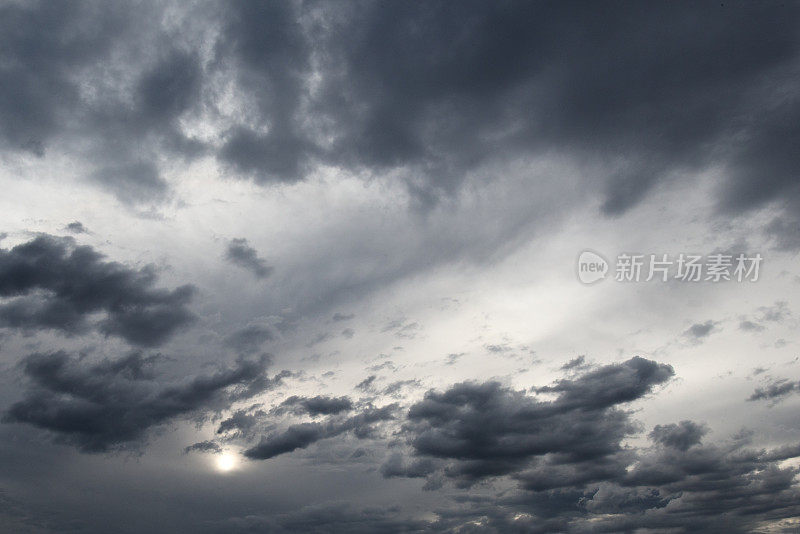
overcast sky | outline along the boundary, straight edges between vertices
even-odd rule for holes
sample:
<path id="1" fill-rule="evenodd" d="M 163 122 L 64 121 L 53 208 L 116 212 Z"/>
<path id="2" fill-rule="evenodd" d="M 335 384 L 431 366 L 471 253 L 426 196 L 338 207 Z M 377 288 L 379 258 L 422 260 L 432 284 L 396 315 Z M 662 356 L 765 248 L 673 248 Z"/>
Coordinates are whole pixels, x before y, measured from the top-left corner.
<path id="1" fill-rule="evenodd" d="M 792 2 L 228 2 L 7 2 L 0 2 L 0 531 L 17 533 L 698 532 L 797 532 L 800 528 L 800 269 L 800 3 Z M 701 271 L 686 277 L 689 257 Z M 639 275 L 626 267 L 642 261 Z"/>

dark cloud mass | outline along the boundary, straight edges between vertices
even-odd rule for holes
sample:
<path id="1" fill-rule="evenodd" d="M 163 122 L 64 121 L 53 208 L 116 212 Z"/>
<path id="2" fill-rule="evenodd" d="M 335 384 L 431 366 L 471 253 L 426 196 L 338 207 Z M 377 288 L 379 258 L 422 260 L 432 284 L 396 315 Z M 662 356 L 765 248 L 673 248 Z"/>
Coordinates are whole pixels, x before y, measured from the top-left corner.
<path id="1" fill-rule="evenodd" d="M 708 2 L 647 6 L 614 1 L 601 8 L 582 2 L 466 2 L 438 1 L 385 5 L 332 3 L 202 4 L 187 7 L 185 15 L 214 35 L 214 58 L 203 58 L 158 17 L 157 5 L 138 10 L 121 4 L 81 2 L 62 5 L 9 3 L 2 8 L 0 134 L 7 150 L 42 154 L 71 134 L 88 139 L 88 156 L 97 163 L 91 176 L 125 202 L 140 203 L 166 197 L 168 186 L 156 162 L 159 151 L 190 157 L 208 153 L 260 183 L 299 182 L 320 162 L 375 173 L 396 170 L 421 199 L 431 201 L 458 188 L 467 173 L 499 158 L 561 152 L 579 160 L 601 163 L 591 180 L 605 183 L 604 213 L 618 215 L 636 204 L 659 183 L 714 166 L 725 167 L 729 186 L 720 201 L 719 210 L 740 212 L 774 202 L 785 211 L 768 226 L 780 246 L 794 247 L 798 204 L 796 144 L 799 108 L 792 95 L 800 40 L 796 31 L 800 10 L 795 3 Z M 201 140 L 183 130 L 179 119 L 209 112 L 227 116 L 214 141 Z M 110 91 L 101 76 L 74 77 L 96 65 L 113 68 L 122 56 L 131 74 Z M 224 109 L 225 90 L 217 81 L 221 75 L 230 79 L 248 112 L 245 118 Z"/>
<path id="2" fill-rule="evenodd" d="M 157 275 L 155 267 L 149 266 L 136 270 L 118 263 L 105 261 L 102 255 L 89 246 L 79 246 L 71 239 L 42 235 L 28 242 L 17 245 L 10 249 L 0 249 L 0 326 L 24 330 L 54 329 L 69 334 L 76 334 L 94 328 L 105 334 L 120 337 L 135 345 L 156 346 L 165 342 L 177 331 L 192 323 L 196 317 L 187 307 L 195 293 L 193 285 L 184 285 L 172 290 L 156 288 Z M 90 319 L 100 311 L 105 316 L 95 323 Z"/>
<path id="3" fill-rule="evenodd" d="M 797 516 L 798 490 L 792 481 L 798 469 L 779 465 L 781 461 L 800 455 L 798 445 L 769 451 L 749 449 L 747 436 L 737 436 L 724 447 L 700 443 L 708 427 L 691 421 L 655 426 L 649 434 L 653 447 L 636 449 L 624 446 L 624 439 L 640 429 L 620 405 L 641 398 L 674 375 L 670 367 L 636 357 L 623 363 L 600 367 L 536 391 L 559 392 L 553 401 L 543 401 L 492 382 L 458 384 L 443 392 L 429 391 L 423 400 L 410 407 L 402 432 L 409 446 L 410 459 L 394 452 L 380 469 L 384 477 L 427 478 L 426 489 L 438 489 L 446 479 L 465 489 L 490 478 L 509 477 L 520 485 L 518 492 L 484 501 L 486 505 L 440 514 L 441 520 L 428 528 L 446 531 L 479 520 L 484 527 L 476 531 L 573 532 L 630 532 L 649 529 L 682 532 L 750 532 L 764 521 Z M 606 381 L 608 392 L 597 386 Z"/>
<path id="4" fill-rule="evenodd" d="M 31 354 L 22 360 L 22 369 L 31 386 L 26 398 L 12 405 L 4 416 L 4 422 L 24 423 L 49 431 L 61 440 L 75 445 L 85 452 L 101 452 L 136 444 L 145 437 L 148 430 L 176 418 L 189 416 L 201 409 L 214 408 L 214 402 L 231 401 L 239 392 L 248 391 L 250 396 L 263 390 L 253 391 L 252 386 L 259 383 L 269 362 L 266 358 L 238 361 L 235 366 L 214 373 L 171 381 L 157 380 L 151 371 L 152 359 L 144 359 L 138 352 L 119 360 L 104 360 L 90 364 L 64 352 L 46 354 Z"/>
<path id="5" fill-rule="evenodd" d="M 537 391 L 558 393 L 556 400 L 544 401 L 504 387 L 496 382 L 458 384 L 444 392 L 427 392 L 423 400 L 409 408 L 405 434 L 414 456 L 436 460 L 444 476 L 465 487 L 483 479 L 515 473 L 531 488 L 544 489 L 562 479 L 585 483 L 608 475 L 609 471 L 623 470 L 629 457 L 620 442 L 636 429 L 627 413 L 615 406 L 641 398 L 675 374 L 670 366 L 635 357 L 621 364 L 609 365 L 592 370 L 574 379 L 562 379 L 553 386 L 541 387 Z M 536 470 L 522 474 L 535 458 L 542 458 Z"/>

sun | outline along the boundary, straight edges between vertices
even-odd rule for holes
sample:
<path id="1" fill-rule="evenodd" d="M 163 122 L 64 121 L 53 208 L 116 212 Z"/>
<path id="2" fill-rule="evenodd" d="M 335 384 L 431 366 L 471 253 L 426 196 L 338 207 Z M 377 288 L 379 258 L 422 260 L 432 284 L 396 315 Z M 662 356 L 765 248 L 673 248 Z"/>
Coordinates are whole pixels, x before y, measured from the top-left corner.
<path id="1" fill-rule="evenodd" d="M 227 472 L 231 471 L 237 467 L 238 463 L 237 458 L 233 454 L 227 453 L 221 453 L 216 459 L 216 469 L 222 472 Z"/>

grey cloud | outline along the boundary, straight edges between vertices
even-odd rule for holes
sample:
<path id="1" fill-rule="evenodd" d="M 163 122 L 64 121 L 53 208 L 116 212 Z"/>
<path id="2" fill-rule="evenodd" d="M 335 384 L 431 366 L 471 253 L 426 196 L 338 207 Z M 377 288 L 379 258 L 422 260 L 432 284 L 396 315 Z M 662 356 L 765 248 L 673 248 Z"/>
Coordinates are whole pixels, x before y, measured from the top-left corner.
<path id="1" fill-rule="evenodd" d="M 88 233 L 88 229 L 79 221 L 73 221 L 65 226 L 65 230 L 73 233 L 78 234 Z"/>
<path id="2" fill-rule="evenodd" d="M 90 175 L 91 179 L 113 193 L 118 199 L 131 204 L 156 201 L 164 198 L 168 191 L 168 184 L 161 176 L 154 162 L 141 161 L 133 161 L 115 162 L 98 168 Z"/>
<path id="3" fill-rule="evenodd" d="M 377 372 L 385 369 L 393 371 L 397 371 L 393 361 L 385 361 L 381 363 L 374 365 L 368 367 L 367 370 L 374 372 Z M 356 386 L 361 389 L 365 386 L 369 385 L 369 383 L 364 383 L 363 382 L 364 386 L 360 384 Z"/>
<path id="4" fill-rule="evenodd" d="M 755 332 L 760 332 L 765 330 L 764 326 L 755 322 L 748 320 L 741 320 L 738 328 L 744 331 Z"/>
<path id="5" fill-rule="evenodd" d="M 561 366 L 561 370 L 565 370 L 580 369 L 587 367 L 585 355 L 581 355 L 569 361 Z"/>
<path id="6" fill-rule="evenodd" d="M 682 451 L 686 451 L 691 447 L 700 443 L 701 439 L 709 430 L 704 426 L 687 420 L 682 421 L 678 424 L 656 425 L 649 435 L 651 440 L 662 445 L 675 448 Z"/>
<path id="7" fill-rule="evenodd" d="M 205 453 L 221 453 L 222 449 L 220 445 L 214 442 L 210 441 L 201 441 L 188 446 L 184 449 L 184 453 L 196 452 Z"/>
<path id="8" fill-rule="evenodd" d="M 374 390 L 374 384 L 377 379 L 377 375 L 370 375 L 355 386 L 355 390 L 356 389 L 366 393 Z"/>
<path id="9" fill-rule="evenodd" d="M 192 106 L 198 96 L 201 73 L 197 58 L 179 51 L 172 51 L 171 55 L 143 74 L 136 88 L 140 111 L 147 120 L 162 120 L 166 117 L 173 118 L 178 116 Z"/>
<path id="10" fill-rule="evenodd" d="M 248 409 L 241 410 L 237 410 L 228 417 L 221 421 L 216 431 L 217 434 L 223 434 L 230 433 L 237 437 L 250 437 L 252 433 L 267 414 L 262 410 L 258 410 L 252 411 Z"/>
<path id="11" fill-rule="evenodd" d="M 714 321 L 709 320 L 702 323 L 695 323 L 684 332 L 684 336 L 696 342 L 697 342 L 709 336 L 715 328 L 716 324 Z"/>
<path id="12" fill-rule="evenodd" d="M 750 320 L 745 317 L 741 317 L 739 328 L 744 331 L 755 332 L 760 332 L 766 330 L 766 326 L 762 323 L 777 322 L 779 323 L 791 316 L 791 312 L 786 301 L 777 301 L 771 306 L 762 306 L 757 309 L 756 320 Z"/>
<path id="13" fill-rule="evenodd" d="M 171 290 L 156 288 L 157 275 L 154 267 L 150 266 L 136 270 L 114 262 L 104 261 L 102 255 L 88 246 L 77 246 L 72 239 L 42 235 L 32 240 L 7 250 L 0 248 L 0 298 L 5 299 L 0 306 L 0 326 L 26 330 L 55 329 L 70 334 L 82 333 L 93 326 L 105 334 L 118 336 L 135 345 L 154 346 L 164 343 L 177 331 L 191 324 L 196 318 L 187 307 L 196 291 L 190 284 Z M 91 316 L 99 312 L 105 315 L 97 324 L 90 324 Z"/>
<path id="14" fill-rule="evenodd" d="M 267 4 L 242 4 L 225 8 L 225 30 L 219 45 L 226 58 L 231 61 L 237 70 L 241 87 L 255 98 L 259 124 L 270 124 L 269 132 L 265 134 L 256 132 L 244 125 L 232 128 L 218 157 L 261 183 L 278 182 L 293 182 L 304 178 L 308 159 L 316 150 L 300 131 L 300 106 L 305 93 L 303 85 L 310 66 L 312 45 L 299 20 L 298 5 L 287 2 L 275 2 Z"/>
<path id="15" fill-rule="evenodd" d="M 250 271 L 258 278 L 266 278 L 272 273 L 273 268 L 267 265 L 266 261 L 258 256 L 257 251 L 249 245 L 246 239 L 242 238 L 237 238 L 231 240 L 227 248 L 225 257 L 230 262 L 240 267 Z"/>
<path id="16" fill-rule="evenodd" d="M 349 314 L 342 313 L 340 312 L 335 312 L 332 317 L 332 321 L 336 322 L 347 321 L 353 319 L 355 315 L 351 313 Z"/>
<path id="17" fill-rule="evenodd" d="M 792 315 L 791 312 L 786 301 L 776 301 L 774 305 L 770 306 L 763 306 L 758 308 L 762 320 L 772 322 L 780 322 Z"/>
<path id="18" fill-rule="evenodd" d="M 800 218 L 796 216 L 798 203 L 796 200 L 788 206 L 780 216 L 773 218 L 771 222 L 766 225 L 765 230 L 767 234 L 773 237 L 775 246 L 780 250 L 793 251 L 800 249 Z"/>
<path id="19" fill-rule="evenodd" d="M 674 376 L 674 369 L 670 366 L 636 356 L 624 362 L 603 366 L 585 373 L 575 379 L 560 379 L 554 385 L 537 388 L 536 392 L 559 393 L 558 404 L 563 406 L 576 407 L 582 406 L 599 409 L 634 400 L 647 394 L 654 386 L 665 382 Z"/>
<path id="20" fill-rule="evenodd" d="M 394 396 L 399 397 L 402 389 L 408 387 L 417 387 L 421 386 L 420 380 L 400 380 L 391 383 L 384 388 L 381 394 L 388 396 Z"/>
<path id="21" fill-rule="evenodd" d="M 453 365 L 457 363 L 459 359 L 460 359 L 466 354 L 464 353 L 450 353 L 452 354 L 448 354 L 446 361 L 446 365 Z"/>
<path id="22" fill-rule="evenodd" d="M 796 383 L 787 379 L 778 379 L 764 387 L 756 388 L 752 395 L 748 399 L 749 401 L 768 400 L 775 402 L 778 402 L 790 394 L 796 391 L 800 391 L 800 383 Z"/>
<path id="23" fill-rule="evenodd" d="M 423 458 L 417 459 L 407 464 L 404 457 L 401 453 L 393 453 L 381 467 L 380 472 L 384 478 L 393 478 L 397 477 L 412 478 L 424 478 L 435 472 L 438 466 L 435 460 L 428 458 Z"/>
<path id="24" fill-rule="evenodd" d="M 254 394 L 252 386 L 260 383 L 269 362 L 266 358 L 238 361 L 234 367 L 223 369 L 209 375 L 201 375 L 170 382 L 159 380 L 152 374 L 142 372 L 152 363 L 136 355 L 117 360 L 103 360 L 97 363 L 87 363 L 64 352 L 46 354 L 31 354 L 22 361 L 23 372 L 30 384 L 26 398 L 12 405 L 4 415 L 4 422 L 28 424 L 48 431 L 61 440 L 76 446 L 85 452 L 102 452 L 139 444 L 146 437 L 149 430 L 176 418 L 186 417 L 200 410 L 213 408 L 214 403 L 228 403 L 244 391 Z"/>
<path id="25" fill-rule="evenodd" d="M 329 332 L 324 332 L 317 335 L 310 341 L 305 346 L 310 348 L 321 343 L 323 343 L 333 338 L 333 335 Z"/>
<path id="26" fill-rule="evenodd" d="M 368 408 L 355 415 L 345 419 L 330 419 L 324 422 L 302 423 L 291 425 L 285 431 L 266 436 L 255 446 L 246 450 L 244 454 L 248 459 L 267 459 L 299 449 L 303 449 L 318 441 L 338 436 L 347 432 L 352 432 L 357 438 L 366 438 L 372 436 L 374 431 L 373 424 L 394 419 L 398 406 L 393 404 L 379 408 Z"/>
<path id="27" fill-rule="evenodd" d="M 8 3 L 0 9 L 1 30 L 0 45 L 3 60 L 0 75 L 3 81 L 0 96 L 0 135 L 7 146 L 19 150 L 24 150 L 43 156 L 49 140 L 64 127 L 71 110 L 79 105 L 78 88 L 70 76 L 70 71 L 103 58 L 113 36 L 122 26 L 122 19 L 110 9 L 103 13 L 97 13 L 90 6 L 83 4 L 62 5 L 32 4 L 27 5 Z M 69 32 L 71 26 L 83 24 L 88 19 L 98 23 L 88 26 L 86 32 Z"/>

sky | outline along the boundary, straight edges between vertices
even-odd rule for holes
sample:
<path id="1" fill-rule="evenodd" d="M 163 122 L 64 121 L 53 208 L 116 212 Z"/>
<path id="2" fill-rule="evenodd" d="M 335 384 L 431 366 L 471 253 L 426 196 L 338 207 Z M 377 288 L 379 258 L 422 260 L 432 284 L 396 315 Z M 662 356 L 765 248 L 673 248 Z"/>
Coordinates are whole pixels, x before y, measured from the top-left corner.
<path id="1" fill-rule="evenodd" d="M 780 533 L 800 530 L 800 269 L 800 4 L 793 2 L 540 2 L 502 1 L 48 2 L 3 0 L 0 14 L 0 531 L 20 533 L 348 533 L 371 532 L 524 533 Z"/>

